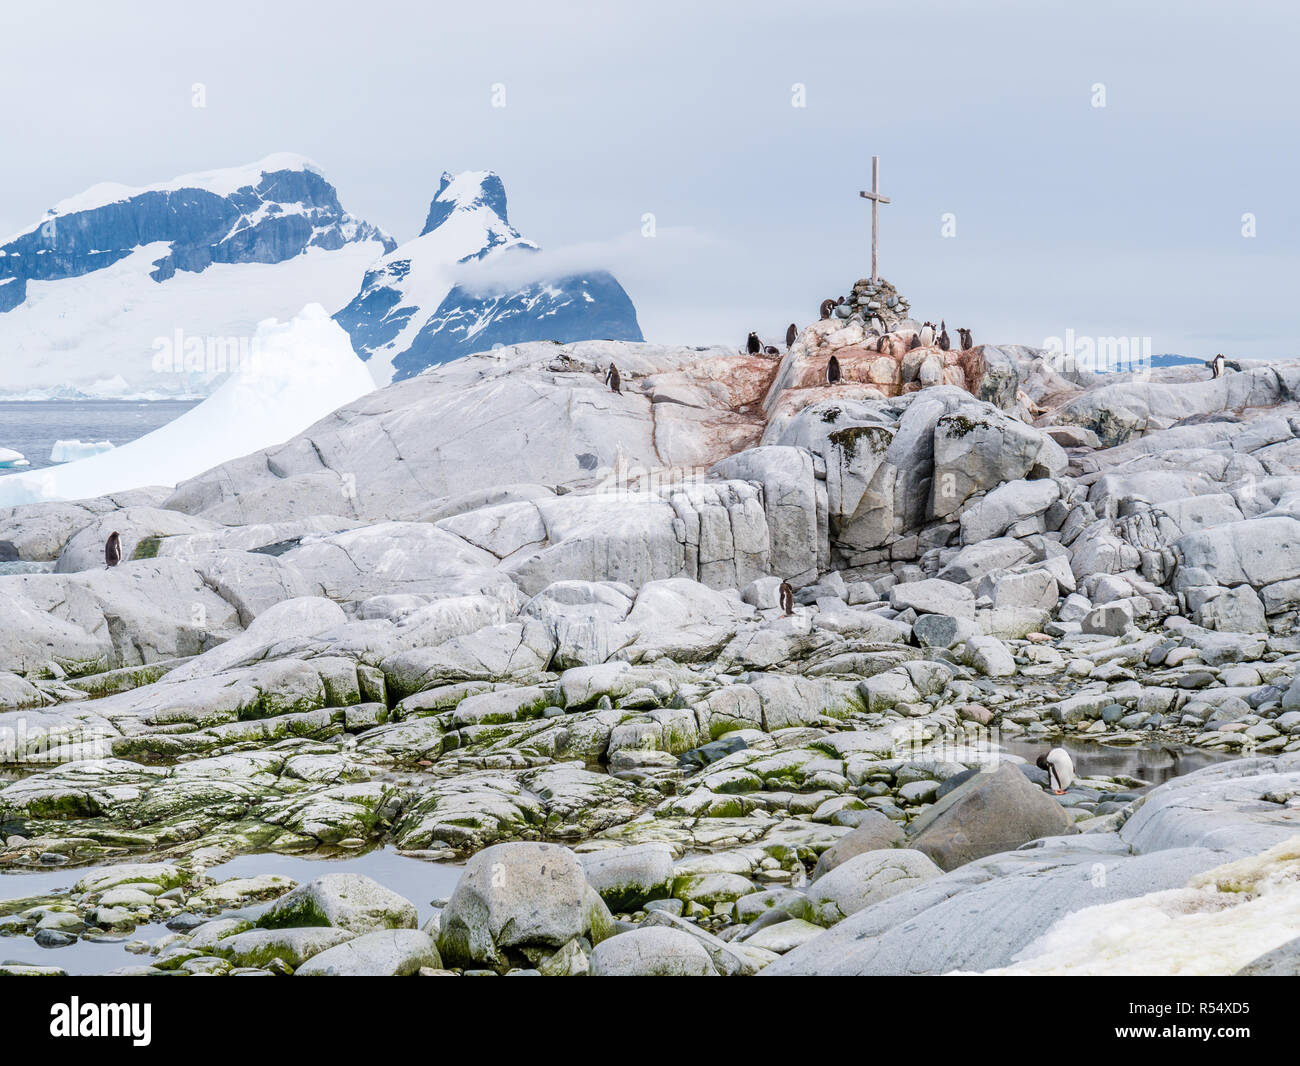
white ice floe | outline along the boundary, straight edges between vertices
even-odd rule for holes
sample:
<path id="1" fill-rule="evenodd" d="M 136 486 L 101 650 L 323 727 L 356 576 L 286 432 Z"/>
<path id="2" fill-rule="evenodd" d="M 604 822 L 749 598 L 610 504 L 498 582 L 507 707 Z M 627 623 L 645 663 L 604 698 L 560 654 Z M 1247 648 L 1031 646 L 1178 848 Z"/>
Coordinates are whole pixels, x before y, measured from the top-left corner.
<path id="1" fill-rule="evenodd" d="M 10 468 L 30 465 L 22 453 L 11 449 L 0 447 L 0 468 Z"/>
<path id="2" fill-rule="evenodd" d="M 97 442 L 76 440 L 58 440 L 52 447 L 49 459 L 50 463 L 65 463 L 85 458 L 114 449 L 114 444 L 107 440 Z"/>
<path id="3" fill-rule="evenodd" d="M 213 395 L 172 422 L 128 444 L 60 466 L 0 477 L 0 506 L 42 501 L 83 499 L 150 485 L 173 485 L 221 463 L 288 439 L 338 408 L 374 389 L 369 372 L 353 351 L 347 336 L 319 304 L 310 304 L 288 323 L 267 320 L 258 325 L 254 353 Z"/>

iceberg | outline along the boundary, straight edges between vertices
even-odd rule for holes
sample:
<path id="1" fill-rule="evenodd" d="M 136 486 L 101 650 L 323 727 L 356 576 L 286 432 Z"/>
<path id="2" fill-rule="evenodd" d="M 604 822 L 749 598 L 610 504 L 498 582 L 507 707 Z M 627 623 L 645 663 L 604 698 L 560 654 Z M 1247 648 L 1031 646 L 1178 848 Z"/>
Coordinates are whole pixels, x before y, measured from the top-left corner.
<path id="1" fill-rule="evenodd" d="M 147 486 L 172 486 L 217 465 L 286 440 L 375 388 L 369 371 L 353 351 L 347 335 L 319 304 L 309 304 L 288 323 L 267 319 L 258 325 L 252 355 L 208 399 L 156 431 L 121 446 L 58 466 L 0 477 L 0 507 L 36 502 L 85 499 Z"/>
<path id="2" fill-rule="evenodd" d="M 22 453 L 11 449 L 0 447 L 0 468 L 9 468 L 29 465 L 29 463 Z"/>
<path id="3" fill-rule="evenodd" d="M 111 441 L 85 442 L 78 440 L 57 440 L 52 448 L 49 459 L 50 463 L 65 463 L 85 458 L 111 450 L 114 446 Z"/>

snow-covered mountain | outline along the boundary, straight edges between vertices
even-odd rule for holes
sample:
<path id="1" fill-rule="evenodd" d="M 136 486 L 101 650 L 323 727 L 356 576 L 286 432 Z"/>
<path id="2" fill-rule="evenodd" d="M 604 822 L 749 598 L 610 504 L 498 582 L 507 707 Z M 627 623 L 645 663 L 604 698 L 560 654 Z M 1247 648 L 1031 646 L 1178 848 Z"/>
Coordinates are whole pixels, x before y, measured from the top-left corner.
<path id="1" fill-rule="evenodd" d="M 0 245 L 0 395 L 144 396 L 206 393 L 234 360 L 248 355 L 261 320 L 291 318 L 310 302 L 337 308 L 350 297 L 367 266 L 396 245 L 383 231 L 345 212 L 334 188 L 310 161 L 295 154 L 278 154 L 247 166 L 192 174 L 140 189 L 105 183 L 55 205 L 37 224 Z"/>
<path id="2" fill-rule="evenodd" d="M 508 221 L 505 189 L 499 176 L 487 170 L 444 175 L 420 235 L 387 254 L 367 271 L 359 293 L 335 315 L 379 384 L 408 378 L 429 367 L 496 345 L 538 340 L 565 342 L 590 339 L 643 340 L 633 304 L 615 277 L 604 271 L 529 280 L 486 282 L 496 265 L 517 278 L 528 273 L 518 258 L 537 252 L 539 246 L 524 238 Z M 465 279 L 467 263 L 483 265 L 483 277 L 472 283 Z"/>

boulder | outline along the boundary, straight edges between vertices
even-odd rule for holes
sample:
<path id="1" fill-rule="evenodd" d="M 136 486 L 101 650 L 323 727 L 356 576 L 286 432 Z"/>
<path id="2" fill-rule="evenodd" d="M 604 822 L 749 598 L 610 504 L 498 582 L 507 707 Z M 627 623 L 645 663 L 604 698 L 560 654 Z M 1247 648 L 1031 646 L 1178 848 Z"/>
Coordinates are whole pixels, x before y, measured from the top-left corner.
<path id="1" fill-rule="evenodd" d="M 590 976 L 718 976 L 717 972 L 703 946 L 688 933 L 667 927 L 650 927 L 636 929 L 613 936 L 596 945 L 590 957 Z"/>
<path id="2" fill-rule="evenodd" d="M 1018 480 L 1001 484 L 963 510 L 960 517 L 962 543 L 970 545 L 998 537 L 1024 520 L 1042 514 L 1061 497 L 1057 482 L 1047 479 L 1030 481 Z"/>
<path id="3" fill-rule="evenodd" d="M 452 966 L 508 968 L 506 950 L 530 946 L 558 948 L 575 937 L 586 936 L 595 944 L 612 933 L 612 918 L 596 891 L 588 884 L 581 862 L 570 849 L 554 844 L 517 842 L 492 845 L 471 858 L 441 917 L 438 946 L 445 963 Z"/>
<path id="4" fill-rule="evenodd" d="M 294 976 L 407 976 L 417 973 L 421 967 L 442 968 L 442 963 L 432 936 L 421 930 L 404 928 L 378 931 L 362 935 L 314 955 L 297 968 Z"/>
<path id="5" fill-rule="evenodd" d="M 1084 616 L 1082 622 L 1083 633 L 1111 636 L 1122 636 L 1134 625 L 1134 608 L 1130 601 L 1117 601 L 1095 607 Z"/>
<path id="6" fill-rule="evenodd" d="M 981 772 L 951 791 L 911 823 L 908 847 L 928 855 L 941 869 L 950 870 L 984 856 L 1014 849 L 1031 840 L 1072 832 L 1072 819 L 1052 797 L 1028 781 L 1015 764 L 1002 762 L 991 772 Z"/>
<path id="7" fill-rule="evenodd" d="M 324 875 L 298 887 L 272 903 L 257 921 L 259 928 L 278 929 L 289 927 L 326 926 L 344 929 L 356 935 L 386 929 L 414 929 L 417 924 L 417 911 L 412 903 L 369 877 L 353 873 L 337 873 Z"/>
<path id="8" fill-rule="evenodd" d="M 986 676 L 995 677 L 1007 677 L 1014 676 L 1016 672 L 1016 663 L 1003 643 L 994 636 L 973 636 L 966 641 L 963 653 L 963 659 Z"/>
<path id="9" fill-rule="evenodd" d="M 641 908 L 647 901 L 671 897 L 673 874 L 673 853 L 666 844 L 648 843 L 587 853 L 579 856 L 587 881 L 599 894 L 611 911 L 618 913 L 632 912 Z"/>
<path id="10" fill-rule="evenodd" d="M 913 609 L 917 614 L 934 613 L 970 619 L 975 618 L 975 596 L 968 588 L 949 581 L 937 579 L 924 579 L 894 585 L 889 592 L 890 605 L 898 611 Z"/>
<path id="11" fill-rule="evenodd" d="M 941 875 L 942 871 L 929 857 L 919 851 L 902 848 L 890 848 L 863 852 L 841 862 L 810 885 L 803 913 L 804 919 L 822 926 L 831 926 L 863 908 L 916 886 L 922 882 Z"/>

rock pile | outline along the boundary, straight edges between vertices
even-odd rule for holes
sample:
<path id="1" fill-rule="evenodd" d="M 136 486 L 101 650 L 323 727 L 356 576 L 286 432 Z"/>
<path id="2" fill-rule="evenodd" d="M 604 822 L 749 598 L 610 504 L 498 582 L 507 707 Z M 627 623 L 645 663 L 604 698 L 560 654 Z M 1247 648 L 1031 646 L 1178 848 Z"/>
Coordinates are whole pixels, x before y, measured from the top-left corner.
<path id="1" fill-rule="evenodd" d="M 624 343 L 533 344 L 476 355 L 363 398 L 279 447 L 224 465 L 174 489 L 0 511 L 1 553 L 37 571 L 0 576 L 0 756 L 16 768 L 0 785 L 0 866 L 103 863 L 60 896 L 0 901 L 0 933 L 49 947 L 174 921 L 172 936 L 141 947 L 151 972 L 578 973 L 930 972 L 1001 967 L 1058 919 L 1087 906 L 1169 888 L 1293 832 L 1300 767 L 1300 369 L 1285 364 L 1208 381 L 1093 381 L 1063 374 L 1044 352 L 985 345 L 920 376 L 930 350 L 870 351 L 866 313 L 906 314 L 893 288 L 858 286 L 850 314 L 810 325 L 779 360 Z M 411 902 L 349 875 L 297 886 L 270 875 L 216 883 L 202 871 L 229 856 L 258 851 L 353 853 L 381 844 L 428 860 L 469 861 L 458 888 L 421 929 Z M 1063 797 L 1009 747 L 1075 744 L 1079 776 Z M 1249 758 L 1151 789 L 1166 764 L 1245 754 Z M 125 561 L 106 571 L 94 553 L 107 528 L 122 531 Z M 1127 747 L 1145 752 L 1122 772 L 1088 755 Z M 1079 865 L 1125 871 L 1094 895 Z M 610 360 L 625 373 L 621 395 L 599 383 Z M 846 379 L 831 387 L 820 374 L 836 352 Z M 235 912 L 275 899 L 253 918 Z"/>

